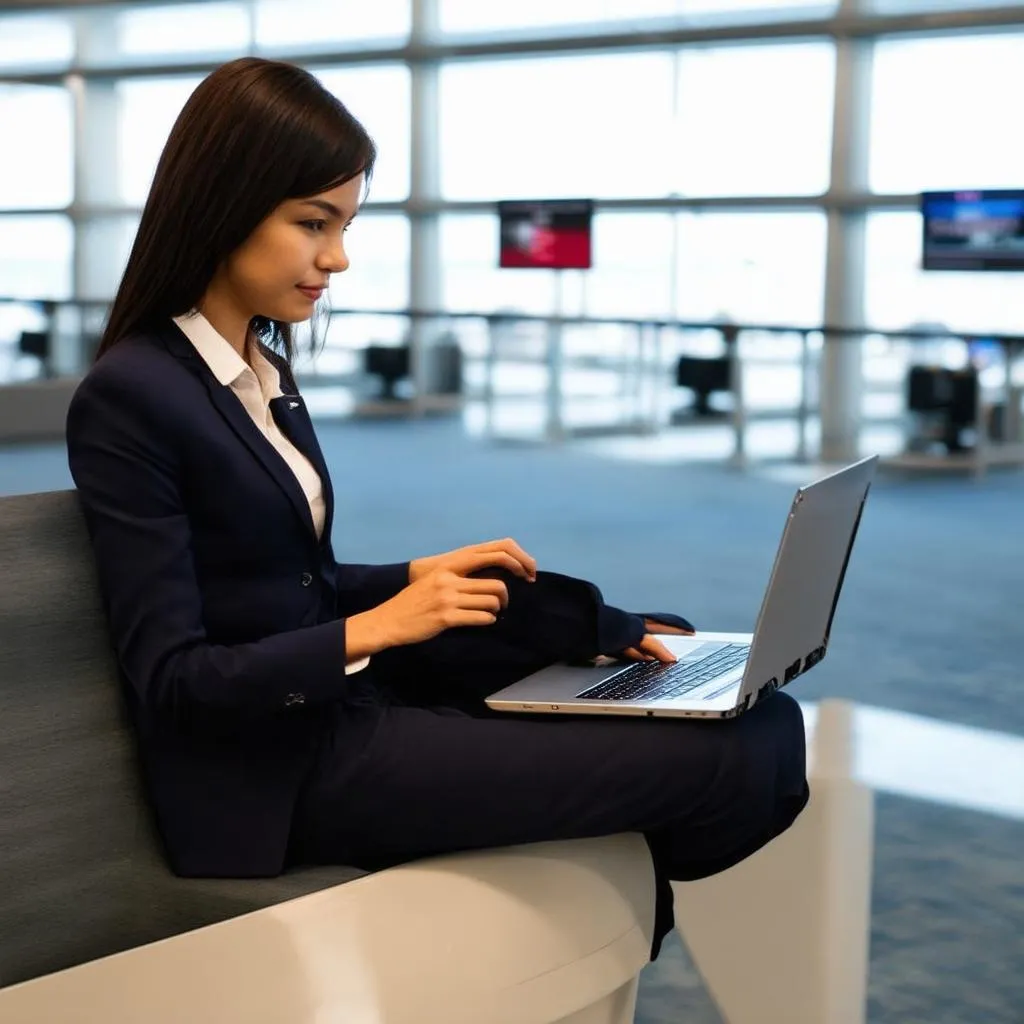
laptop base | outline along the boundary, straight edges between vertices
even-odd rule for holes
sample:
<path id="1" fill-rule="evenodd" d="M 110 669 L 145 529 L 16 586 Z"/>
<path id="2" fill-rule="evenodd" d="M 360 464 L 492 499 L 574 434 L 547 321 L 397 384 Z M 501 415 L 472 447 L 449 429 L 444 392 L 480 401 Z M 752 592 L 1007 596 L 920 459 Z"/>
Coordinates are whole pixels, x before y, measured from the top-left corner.
<path id="1" fill-rule="evenodd" d="M 491 695 L 485 702 L 494 710 L 525 713 L 618 715 L 660 717 L 729 718 L 745 709 L 737 704 L 743 671 L 741 666 L 681 697 L 650 700 L 587 700 L 576 696 L 618 674 L 632 663 L 618 661 L 601 667 L 551 666 Z M 752 633 L 714 633 L 706 632 L 691 636 L 659 635 L 659 639 L 682 661 L 700 648 L 708 643 L 751 644 Z M 703 699 L 701 694 L 715 693 L 714 697 Z"/>

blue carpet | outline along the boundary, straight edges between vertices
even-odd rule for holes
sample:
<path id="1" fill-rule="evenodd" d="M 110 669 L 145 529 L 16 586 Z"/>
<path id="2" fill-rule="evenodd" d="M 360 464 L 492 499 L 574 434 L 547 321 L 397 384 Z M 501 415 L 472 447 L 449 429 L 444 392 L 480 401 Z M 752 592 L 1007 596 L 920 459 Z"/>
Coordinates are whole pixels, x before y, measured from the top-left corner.
<path id="1" fill-rule="evenodd" d="M 568 448 L 494 447 L 466 438 L 454 421 L 325 423 L 318 428 L 337 492 L 336 543 L 339 558 L 354 561 L 391 561 L 503 535 L 513 535 L 547 567 L 593 579 L 615 605 L 678 610 L 706 629 L 751 629 L 793 489 L 788 485 L 713 465 L 661 466 L 605 461 Z M 838 612 L 828 660 L 798 685 L 801 698 L 836 697 L 1024 736 L 1024 628 L 1020 625 L 1024 579 L 1024 474 L 999 472 L 979 481 L 956 477 L 880 477 L 872 492 Z M 884 795 L 878 799 L 870 1016 L 871 1024 L 1024 1024 L 1024 822 Z M 717 1024 L 719 1019 L 681 946 L 675 941 L 642 978 L 639 1024 Z M 0 450 L 0 494 L 69 486 L 62 450 L 56 445 Z"/>

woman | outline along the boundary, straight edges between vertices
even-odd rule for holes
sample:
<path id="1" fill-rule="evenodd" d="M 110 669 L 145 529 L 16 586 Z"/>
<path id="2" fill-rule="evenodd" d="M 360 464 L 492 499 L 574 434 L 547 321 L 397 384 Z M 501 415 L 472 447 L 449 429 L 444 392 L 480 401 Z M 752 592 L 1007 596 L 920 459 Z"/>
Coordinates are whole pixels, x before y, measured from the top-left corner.
<path id="1" fill-rule="evenodd" d="M 331 549 L 333 494 L 328 470 L 290 371 L 293 324 L 309 319 L 332 274 L 348 268 L 343 240 L 372 172 L 376 150 L 359 122 L 309 74 L 288 64 L 243 58 L 214 71 L 189 99 L 166 144 L 95 364 L 76 393 L 68 418 L 69 459 L 90 530 L 109 622 L 150 795 L 171 866 L 181 875 L 269 876 L 297 863 L 346 863 L 370 869 L 445 851 L 636 830 L 649 838 L 659 881 L 659 936 L 671 925 L 670 879 L 698 878 L 735 864 L 790 825 L 807 800 L 802 723 L 795 703 L 781 694 L 731 723 L 501 716 L 477 706 L 455 708 L 416 678 L 396 679 L 393 655 L 452 630 L 492 630 L 513 589 L 521 597 L 537 574 L 535 560 L 509 539 L 387 566 L 338 565 Z M 671 659 L 663 644 L 647 633 L 626 656 Z"/>

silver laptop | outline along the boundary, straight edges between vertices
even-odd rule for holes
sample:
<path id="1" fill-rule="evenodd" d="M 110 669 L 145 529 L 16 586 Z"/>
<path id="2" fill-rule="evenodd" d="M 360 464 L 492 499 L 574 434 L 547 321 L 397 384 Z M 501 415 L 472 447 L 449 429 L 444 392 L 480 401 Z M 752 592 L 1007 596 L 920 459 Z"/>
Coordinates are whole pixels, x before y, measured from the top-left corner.
<path id="1" fill-rule="evenodd" d="M 820 662 L 826 654 L 837 602 L 878 458 L 874 455 L 797 491 L 791 507 L 753 634 L 700 632 L 693 636 L 663 636 L 659 637 L 678 658 L 676 663 L 618 661 L 598 667 L 552 665 L 488 697 L 486 703 L 493 709 L 513 712 L 572 713 L 726 718 L 741 714 Z"/>

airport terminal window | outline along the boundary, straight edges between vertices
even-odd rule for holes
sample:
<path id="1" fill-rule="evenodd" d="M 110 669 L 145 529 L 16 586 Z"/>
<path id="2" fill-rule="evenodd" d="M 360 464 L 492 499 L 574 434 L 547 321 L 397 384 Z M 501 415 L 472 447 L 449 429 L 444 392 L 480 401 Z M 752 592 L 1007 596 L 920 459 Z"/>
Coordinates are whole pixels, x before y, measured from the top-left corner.
<path id="1" fill-rule="evenodd" d="M 696 48 L 681 51 L 674 190 L 685 195 L 810 195 L 825 192 L 829 184 L 834 83 L 834 47 L 826 42 L 785 45 Z"/>
<path id="2" fill-rule="evenodd" d="M 584 310 L 588 316 L 635 318 L 672 316 L 672 291 L 673 215 L 668 213 L 632 213 L 606 212 L 595 217 L 593 227 L 593 268 L 585 274 Z"/>
<path id="3" fill-rule="evenodd" d="M 126 80 L 118 83 L 118 169 L 120 197 L 124 202 L 141 206 L 145 200 L 158 159 L 174 122 L 189 96 L 201 80 L 200 76 Z"/>
<path id="4" fill-rule="evenodd" d="M 767 17 L 777 20 L 792 18 L 807 18 L 813 16 L 824 16 L 835 12 L 840 0 L 676 0 L 680 12 L 687 15 L 721 18 L 728 16 L 730 20 L 752 20 L 763 21 Z"/>
<path id="5" fill-rule="evenodd" d="M 69 219 L 62 215 L 0 215 L 0 293 L 3 297 L 64 299 L 70 297 L 72 288 L 73 230 Z"/>
<path id="6" fill-rule="evenodd" d="M 1013 114 L 1017 97 L 1024 93 L 1024 33 L 1010 33 L 995 35 L 967 35 L 925 39 L 885 40 L 876 45 L 871 110 L 870 186 L 875 192 L 910 193 L 933 189 L 1020 187 L 1024 155 L 1024 135 L 1015 126 Z"/>
<path id="7" fill-rule="evenodd" d="M 697 213 L 687 211 L 679 214 L 679 260 L 677 266 L 677 301 L 680 318 L 691 320 L 717 319 L 725 316 L 741 322 L 820 325 L 823 313 L 826 242 L 826 219 L 822 212 L 719 212 Z"/>
<path id="8" fill-rule="evenodd" d="M 73 188 L 71 101 L 69 92 L 61 87 L 10 85 L 0 85 L 0 123 L 3 133 L 2 146 L 4 155 L 0 163 L 0 209 L 26 209 L 61 208 L 71 203 Z"/>
<path id="9" fill-rule="evenodd" d="M 83 62 L 90 64 L 133 63 L 150 61 L 154 58 L 221 55 L 226 58 L 248 50 L 250 39 L 250 19 L 246 4 L 236 2 L 218 2 L 172 4 L 168 6 L 144 6 L 110 10 L 96 9 L 89 12 L 89 30 L 83 36 Z"/>
<path id="10" fill-rule="evenodd" d="M 116 292 L 138 227 L 139 217 L 135 215 L 91 217 L 78 225 L 81 270 L 78 285 L 80 298 L 111 299 Z"/>
<path id="11" fill-rule="evenodd" d="M 604 25 L 647 18 L 669 17 L 678 14 L 679 0 L 574 0 L 520 0 L 515 4 L 481 3 L 477 0 L 440 0 L 440 18 L 442 31 L 453 33 L 499 32 L 511 29 L 548 28 L 555 26 L 572 26 L 581 29 L 597 29 Z"/>
<path id="12" fill-rule="evenodd" d="M 921 219 L 917 212 L 887 212 L 870 214 L 867 224 L 865 280 L 865 322 L 872 327 L 898 329 L 921 323 L 940 324 L 953 330 L 1002 332 L 1024 334 L 1024 304 L 1020 301 L 1024 288 L 1024 274 L 1008 272 L 938 272 L 921 270 Z"/>
<path id="13" fill-rule="evenodd" d="M 823 193 L 828 188 L 835 49 L 828 43 L 805 44 L 684 50 L 680 53 L 678 119 L 672 110 L 673 57 L 663 52 L 452 64 L 441 69 L 442 193 L 448 199 L 689 195 L 799 195 Z M 580 106 L 574 97 L 588 95 L 588 104 Z"/>
<path id="14" fill-rule="evenodd" d="M 632 24 L 645 19 L 670 19 L 677 22 L 757 22 L 828 14 L 835 11 L 838 0 L 520 0 L 515 4 L 482 3 L 478 0 L 440 0 L 440 17 L 442 30 L 451 33 L 475 33 L 563 26 L 585 31 L 625 22 Z"/>
<path id="15" fill-rule="evenodd" d="M 366 127 L 378 146 L 378 158 L 369 195 L 370 200 L 401 200 L 409 197 L 410 165 L 410 74 L 405 65 L 382 65 L 335 69 L 311 68 L 324 85 L 336 95 Z"/>
<path id="16" fill-rule="evenodd" d="M 593 269 L 564 271 L 562 282 L 562 312 L 567 315 L 633 318 L 670 316 L 672 283 L 672 215 L 663 213 L 641 214 L 611 212 L 596 214 L 593 224 Z M 552 271 L 498 269 L 498 222 L 494 216 L 453 214 L 441 218 L 442 302 L 446 309 L 466 311 L 550 314 L 555 310 L 555 277 Z M 621 355 L 624 343 L 631 345 L 634 333 L 610 326 L 568 330 L 565 339 L 566 353 Z"/>
<path id="17" fill-rule="evenodd" d="M 998 0 L 868 0 L 869 9 L 874 13 L 897 14 L 966 10 L 998 6 Z"/>
<path id="18" fill-rule="evenodd" d="M 269 53 L 285 48 L 293 51 L 306 46 L 322 50 L 331 44 L 371 40 L 377 42 L 400 43 L 408 37 L 411 25 L 411 0 L 374 0 L 367 2 L 341 4 L 334 0 L 255 0 L 255 41 L 259 51 Z"/>
<path id="19" fill-rule="evenodd" d="M 442 195 L 449 199 L 594 197 L 666 195 L 670 189 L 672 142 L 672 57 L 664 52 L 492 61 L 462 61 L 442 66 L 440 78 L 440 142 Z"/>
<path id="20" fill-rule="evenodd" d="M 54 14 L 0 16 L 0 69 L 58 67 L 70 65 L 74 54 L 74 38 L 70 20 L 66 17 Z"/>
<path id="21" fill-rule="evenodd" d="M 342 309 L 405 309 L 408 305 L 408 291 L 410 240 L 408 219 L 404 215 L 374 213 L 365 210 L 353 221 L 346 236 L 345 247 L 350 263 L 349 270 L 332 278 L 330 300 L 332 307 Z"/>
<path id="22" fill-rule="evenodd" d="M 499 232 L 497 215 L 451 214 L 442 216 L 440 221 L 441 277 L 442 304 L 445 309 L 456 311 L 487 311 L 502 310 L 541 314 L 552 312 L 554 299 L 554 279 L 552 274 L 544 271 L 498 269 Z"/>
<path id="23" fill-rule="evenodd" d="M 678 213 L 675 226 L 671 214 L 598 213 L 594 221 L 594 268 L 587 272 L 566 272 L 566 312 L 602 316 L 640 317 L 677 315 L 683 319 L 700 320 L 729 316 L 738 320 L 779 323 L 819 324 L 823 309 L 826 228 L 824 215 L 818 212 Z M 554 308 L 554 277 L 546 271 L 498 269 L 498 228 L 496 216 L 453 214 L 441 218 L 442 297 L 445 308 L 462 311 L 506 310 L 548 315 Z"/>

